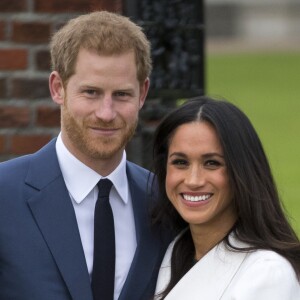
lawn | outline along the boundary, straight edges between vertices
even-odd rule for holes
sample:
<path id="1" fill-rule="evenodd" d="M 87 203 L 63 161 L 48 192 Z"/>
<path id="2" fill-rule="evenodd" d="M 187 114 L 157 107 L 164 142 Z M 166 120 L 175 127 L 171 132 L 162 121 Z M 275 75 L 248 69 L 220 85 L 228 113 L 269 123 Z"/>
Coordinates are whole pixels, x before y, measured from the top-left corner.
<path id="1" fill-rule="evenodd" d="M 257 131 L 263 143 L 266 152 L 268 156 L 283 204 L 297 233 L 300 237 L 300 111 L 300 53 L 242 53 L 240 54 L 208 54 L 206 62 L 206 94 L 219 97 L 224 97 L 238 106 L 247 114 Z"/>

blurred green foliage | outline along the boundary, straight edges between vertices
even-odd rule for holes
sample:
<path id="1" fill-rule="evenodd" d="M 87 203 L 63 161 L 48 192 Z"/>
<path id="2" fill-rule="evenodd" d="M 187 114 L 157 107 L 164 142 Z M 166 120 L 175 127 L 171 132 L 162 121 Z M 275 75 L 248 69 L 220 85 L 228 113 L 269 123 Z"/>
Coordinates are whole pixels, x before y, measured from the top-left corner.
<path id="1" fill-rule="evenodd" d="M 206 62 L 206 94 L 220 98 L 225 98 L 239 107 L 247 114 L 259 134 L 269 159 L 275 180 L 284 206 L 295 230 L 300 237 L 300 74 L 300 53 L 242 53 L 238 54 L 208 54 Z"/>

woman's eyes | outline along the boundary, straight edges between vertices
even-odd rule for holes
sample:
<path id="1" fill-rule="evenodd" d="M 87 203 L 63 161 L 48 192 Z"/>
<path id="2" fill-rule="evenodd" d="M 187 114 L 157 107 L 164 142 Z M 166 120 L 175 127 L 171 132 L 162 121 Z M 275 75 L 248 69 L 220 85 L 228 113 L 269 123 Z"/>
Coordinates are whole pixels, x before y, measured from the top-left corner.
<path id="1" fill-rule="evenodd" d="M 223 163 L 217 160 L 215 160 L 209 159 L 211 160 L 207 160 L 202 163 L 203 167 L 209 169 L 216 169 L 223 165 Z M 189 165 L 190 164 L 188 160 L 184 159 L 175 159 L 171 161 L 171 164 L 180 167 L 185 167 Z"/>
<path id="2" fill-rule="evenodd" d="M 184 166 L 188 165 L 188 164 L 187 160 L 181 159 L 175 159 L 171 161 L 172 166 L 173 165 L 180 166 Z"/>
<path id="3" fill-rule="evenodd" d="M 210 169 L 215 169 L 221 166 L 222 164 L 222 163 L 216 160 L 207 160 L 206 162 L 205 160 L 204 166 L 205 166 Z"/>

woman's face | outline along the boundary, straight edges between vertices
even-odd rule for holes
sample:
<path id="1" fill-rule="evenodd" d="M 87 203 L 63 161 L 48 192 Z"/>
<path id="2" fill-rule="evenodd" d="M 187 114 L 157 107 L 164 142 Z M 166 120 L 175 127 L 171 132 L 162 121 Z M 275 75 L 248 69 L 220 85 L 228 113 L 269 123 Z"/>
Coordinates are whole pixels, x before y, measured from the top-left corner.
<path id="1" fill-rule="evenodd" d="M 222 149 L 220 142 L 214 127 L 207 122 L 200 121 L 196 121 L 179 126 L 175 131 L 169 142 L 169 147 L 167 163 L 166 190 L 169 199 L 183 219 L 192 226 L 201 227 L 214 230 L 220 228 L 223 230 L 226 228 L 230 229 L 236 220 L 236 215 L 233 206 L 233 199 L 232 191 L 229 184 L 229 179 Z"/>

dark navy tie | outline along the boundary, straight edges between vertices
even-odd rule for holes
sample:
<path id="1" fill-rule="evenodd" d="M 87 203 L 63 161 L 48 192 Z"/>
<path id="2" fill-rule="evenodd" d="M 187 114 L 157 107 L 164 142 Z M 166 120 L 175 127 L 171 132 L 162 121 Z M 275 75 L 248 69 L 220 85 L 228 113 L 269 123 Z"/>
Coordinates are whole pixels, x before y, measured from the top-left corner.
<path id="1" fill-rule="evenodd" d="M 115 239 L 113 213 L 109 201 L 109 194 L 113 183 L 108 179 L 101 179 L 98 183 L 99 193 L 95 208 L 94 223 L 94 254 L 92 278 L 92 287 L 94 300 L 113 300 L 114 290 L 115 264 Z"/>

